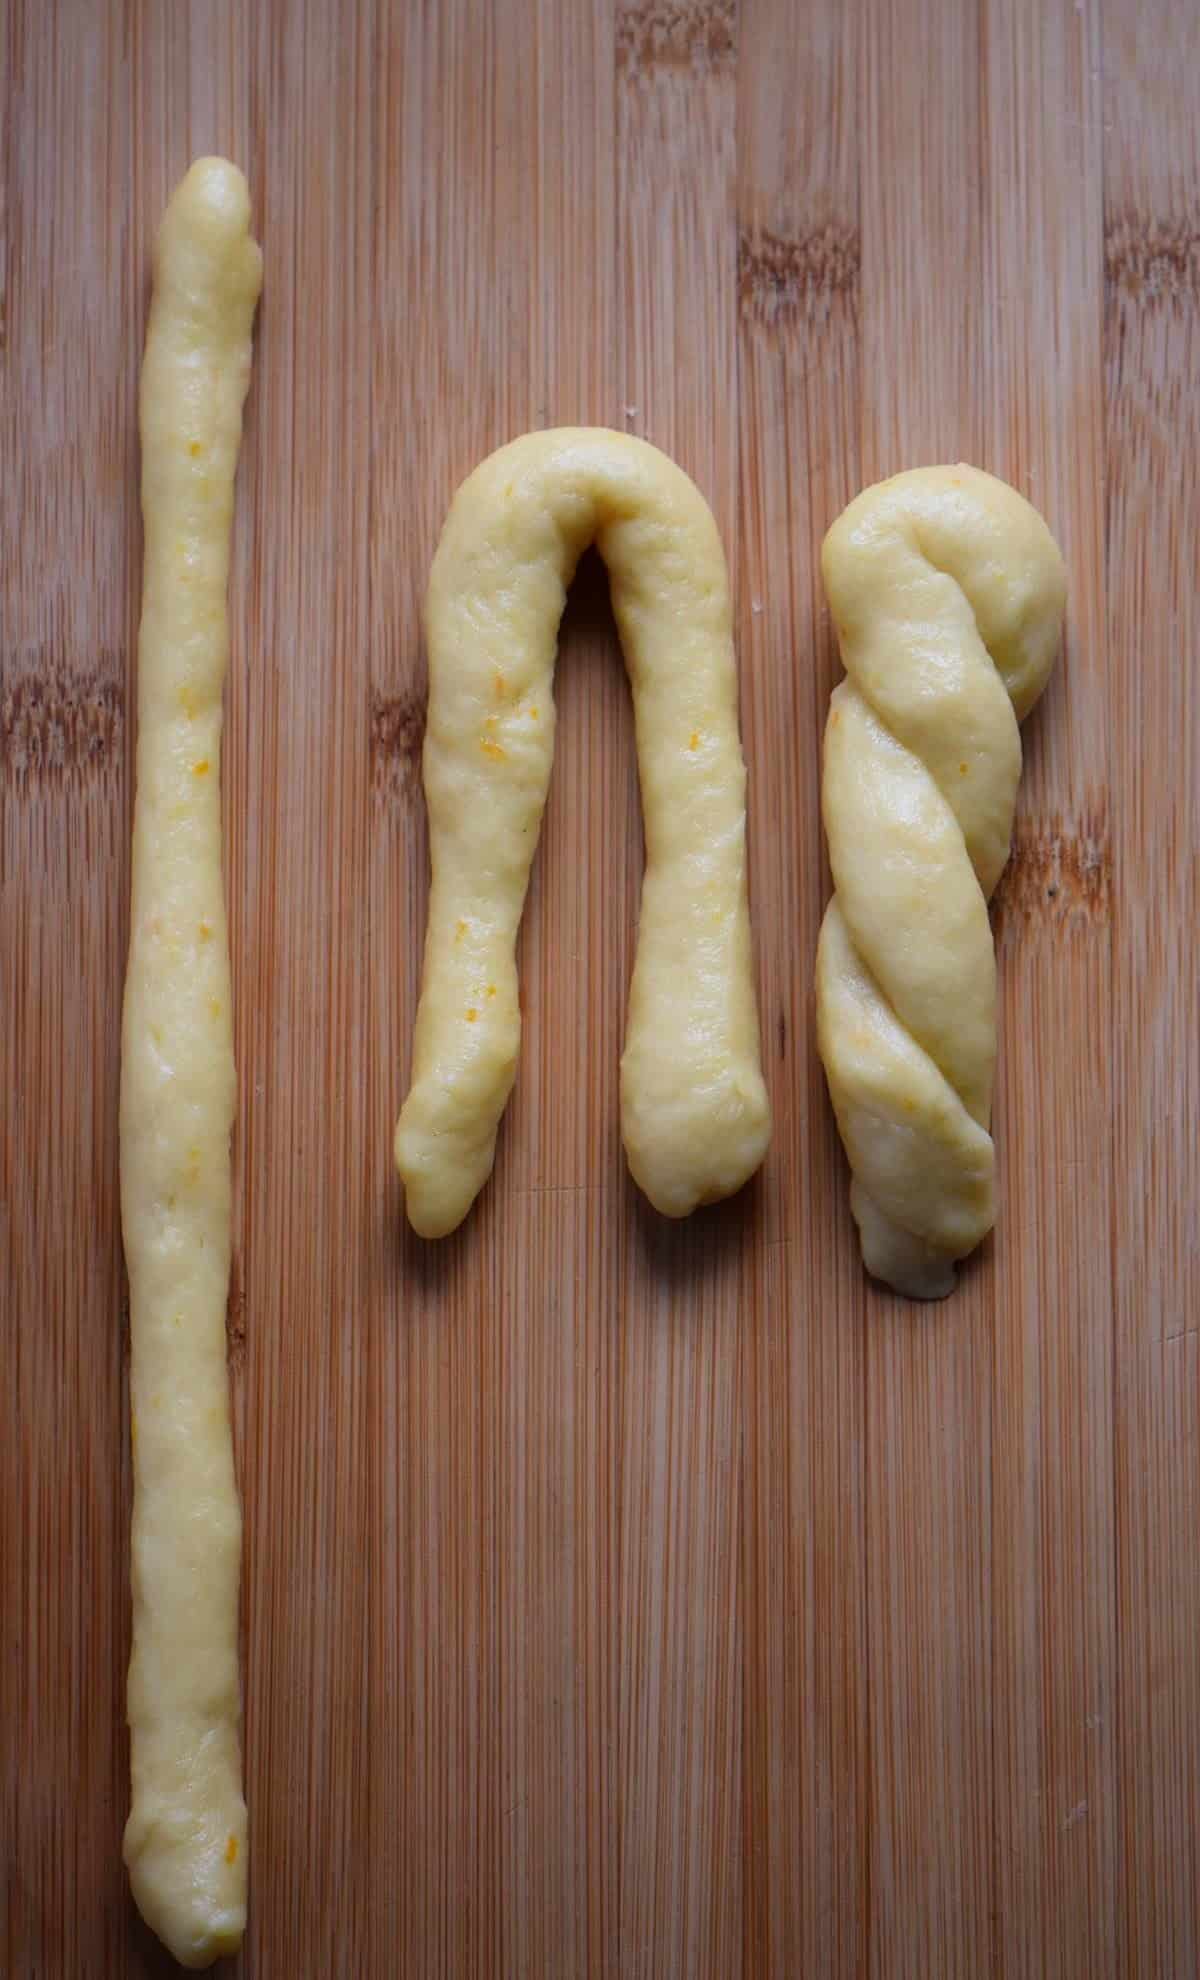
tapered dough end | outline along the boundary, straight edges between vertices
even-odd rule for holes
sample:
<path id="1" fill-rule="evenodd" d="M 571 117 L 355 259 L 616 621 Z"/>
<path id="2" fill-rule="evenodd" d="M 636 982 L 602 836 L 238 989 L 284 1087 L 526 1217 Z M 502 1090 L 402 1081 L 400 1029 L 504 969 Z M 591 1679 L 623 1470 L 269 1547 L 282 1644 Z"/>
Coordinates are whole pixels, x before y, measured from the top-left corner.
<path id="1" fill-rule="evenodd" d="M 196 159 L 173 193 L 164 214 L 155 245 L 155 299 L 166 290 L 191 303 L 199 315 L 239 304 L 252 310 L 262 287 L 262 255 L 258 244 L 250 235 L 251 202 L 246 178 L 235 165 L 217 156 Z"/>
<path id="2" fill-rule="evenodd" d="M 232 237 L 248 231 L 250 214 L 250 197 L 247 181 L 238 167 L 220 156 L 205 156 L 194 161 L 176 189 L 167 208 L 167 217 L 185 219 L 190 227 L 202 226 Z"/>
<path id="3" fill-rule="evenodd" d="M 424 1095 L 415 1091 L 401 1114 L 394 1136 L 394 1161 L 405 1190 L 405 1208 L 409 1223 L 418 1236 L 431 1240 L 448 1236 L 461 1224 L 493 1171 L 496 1130 L 484 1134 L 432 1128 L 422 1116 L 428 1112 Z"/>
<path id="4" fill-rule="evenodd" d="M 762 1076 L 752 1064 L 733 1069 L 700 1091 L 674 1097 L 657 1090 L 649 1079 L 630 1077 L 628 1056 L 622 1067 L 622 1133 L 631 1175 L 657 1212 L 671 1218 L 684 1218 L 701 1206 L 723 1200 L 739 1191 L 760 1168 L 769 1144 L 772 1128 L 770 1105 Z"/>
<path id="5" fill-rule="evenodd" d="M 437 1239 L 450 1235 L 464 1220 L 487 1176 L 477 1183 L 460 1175 L 448 1179 L 441 1163 L 429 1155 L 422 1137 L 413 1134 L 402 1122 L 397 1125 L 394 1141 L 395 1166 L 404 1188 L 406 1214 L 411 1228 L 423 1239 Z"/>
<path id="6" fill-rule="evenodd" d="M 893 1222 L 880 1209 L 856 1178 L 851 1181 L 850 1205 L 859 1233 L 862 1257 L 866 1272 L 902 1296 L 913 1300 L 934 1301 L 948 1297 L 954 1291 L 956 1256 L 931 1244 Z"/>
<path id="7" fill-rule="evenodd" d="M 422 1238 L 446 1237 L 463 1221 L 493 1171 L 499 1123 L 514 1083 L 520 1039 L 520 1020 L 514 978 L 509 992 L 510 967 L 494 956 L 481 966 L 496 978 L 500 993 L 468 1022 L 459 1022 L 452 1014 L 454 1004 L 470 993 L 443 955 L 437 964 L 439 992 L 429 1005 L 424 1025 L 419 1016 L 414 1061 L 434 1068 L 417 1071 L 397 1122 L 393 1144 L 395 1164 L 405 1188 L 406 1212 L 411 1226 Z"/>
<path id="8" fill-rule="evenodd" d="M 238 1952 L 246 1925 L 245 1812 L 243 1805 L 235 1829 L 206 1838 L 200 1851 L 190 1830 L 169 1839 L 160 1824 L 148 1829 L 144 1817 L 131 1818 L 126 1827 L 124 1851 L 132 1892 L 142 1917 L 180 1965 L 190 1970 L 206 1969 L 217 1959 Z"/>

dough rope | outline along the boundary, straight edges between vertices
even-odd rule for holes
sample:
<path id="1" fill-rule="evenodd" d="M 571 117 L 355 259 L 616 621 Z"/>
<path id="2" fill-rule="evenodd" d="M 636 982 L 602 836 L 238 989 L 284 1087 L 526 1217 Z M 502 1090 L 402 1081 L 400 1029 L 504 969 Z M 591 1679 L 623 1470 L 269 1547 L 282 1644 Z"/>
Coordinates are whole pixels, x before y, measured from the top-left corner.
<path id="1" fill-rule="evenodd" d="M 241 1526 L 229 1417 L 226 1322 L 231 1232 L 230 1138 L 235 1098 L 229 959 L 221 868 L 220 737 L 228 642 L 226 602 L 234 482 L 261 269 L 243 176 L 221 159 L 195 163 L 169 202 L 156 245 L 153 297 L 141 380 L 142 506 L 145 535 L 144 594 L 139 642 L 137 776 L 132 865 L 131 931 L 123 1020 L 120 1137 L 122 1218 L 130 1289 L 133 1633 L 128 1689 L 133 1800 L 123 1843 L 134 1895 L 146 1921 L 185 1967 L 204 1966 L 241 1942 L 246 1913 L 247 1817 L 242 1793 L 237 1629 Z"/>
<path id="2" fill-rule="evenodd" d="M 1021 755 L 1019 727 L 1046 685 L 1060 639 L 1066 580 L 1058 549 L 1039 515 L 1010 487 L 970 466 L 917 469 L 864 491 L 843 513 L 825 537 L 821 566 L 847 677 L 833 692 L 824 743 L 823 812 L 835 889 L 819 939 L 816 973 L 818 1045 L 853 1175 L 851 1202 L 868 1271 L 910 1297 L 941 1297 L 954 1286 L 954 1266 L 993 1226 L 994 1149 L 989 1130 L 996 1043 L 994 950 L 986 905 L 1008 858 Z"/>
<path id="3" fill-rule="evenodd" d="M 432 880 L 412 1082 L 396 1131 L 395 1154 L 415 1230 L 441 1236 L 458 1226 L 492 1170 L 498 1125 L 515 1077 L 520 1031 L 515 943 L 550 775 L 555 721 L 552 687 L 558 624 L 578 558 L 593 539 L 609 569 L 613 605 L 632 688 L 645 825 L 646 867 L 621 1077 L 623 1136 L 632 1174 L 658 1210 L 673 1217 L 737 1190 L 760 1164 L 769 1138 L 769 1106 L 760 1067 L 745 866 L 745 775 L 739 737 L 730 603 L 724 558 L 714 519 L 693 483 L 656 448 L 605 429 L 563 429 L 524 436 L 486 459 L 457 491 L 434 558 L 425 609 L 430 686 L 423 770 L 430 825 Z"/>

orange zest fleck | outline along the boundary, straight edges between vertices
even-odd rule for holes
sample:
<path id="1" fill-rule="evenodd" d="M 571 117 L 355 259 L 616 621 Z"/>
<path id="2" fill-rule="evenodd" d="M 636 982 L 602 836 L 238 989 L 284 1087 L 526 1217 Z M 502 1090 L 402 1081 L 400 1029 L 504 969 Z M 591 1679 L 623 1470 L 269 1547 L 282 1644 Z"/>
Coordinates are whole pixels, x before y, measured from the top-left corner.
<path id="1" fill-rule="evenodd" d="M 456 925 L 456 940 L 462 940 L 465 936 L 467 932 L 467 923 L 464 919 L 459 919 Z"/>
<path id="2" fill-rule="evenodd" d="M 968 766 L 967 762 L 962 762 L 959 766 L 960 775 L 966 775 L 968 772 Z"/>
<path id="3" fill-rule="evenodd" d="M 490 983 L 487 987 L 486 994 L 489 999 L 495 998 L 496 993 L 496 986 Z"/>
<path id="4" fill-rule="evenodd" d="M 494 674 L 494 690 L 497 701 L 503 700 L 506 692 L 506 683 L 504 674 L 497 668 Z"/>
<path id="5" fill-rule="evenodd" d="M 503 760 L 507 754 L 502 747 L 489 737 L 485 736 L 481 742 L 481 747 L 485 755 L 494 760 Z"/>
<path id="6" fill-rule="evenodd" d="M 477 1021 L 478 1013 L 476 1007 L 469 1007 L 466 1012 L 466 1018 L 468 1022 L 473 1023 Z"/>
<path id="7" fill-rule="evenodd" d="M 193 774 L 197 777 L 202 777 L 208 774 L 210 766 L 208 759 L 201 759 L 194 765 Z"/>
<path id="8" fill-rule="evenodd" d="M 192 458 L 198 458 L 203 452 L 202 444 L 195 440 L 190 443 L 189 452 Z"/>
<path id="9" fill-rule="evenodd" d="M 201 921 L 199 925 L 198 932 L 200 941 L 205 942 L 209 940 L 212 932 L 210 924 L 206 921 Z"/>
<path id="10" fill-rule="evenodd" d="M 694 752 L 699 746 L 700 737 L 698 732 L 693 731 L 690 738 L 689 748 Z"/>
<path id="11" fill-rule="evenodd" d="M 231 1865 L 236 1861 L 238 1850 L 237 1837 L 230 1833 L 224 1853 L 226 1862 Z"/>

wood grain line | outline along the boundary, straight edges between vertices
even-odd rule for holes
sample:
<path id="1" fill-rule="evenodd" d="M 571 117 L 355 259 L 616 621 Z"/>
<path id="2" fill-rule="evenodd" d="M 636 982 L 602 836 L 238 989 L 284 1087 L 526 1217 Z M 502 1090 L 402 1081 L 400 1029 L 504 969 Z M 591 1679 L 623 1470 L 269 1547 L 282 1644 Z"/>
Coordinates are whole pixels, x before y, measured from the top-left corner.
<path id="1" fill-rule="evenodd" d="M 635 0 L 634 4 L 618 5 L 616 16 L 616 53 L 619 67 L 630 77 L 641 76 L 652 79 L 655 71 L 672 68 L 690 69 L 698 75 L 733 61 L 736 51 L 737 29 L 737 0 Z"/>
<path id="2" fill-rule="evenodd" d="M 137 286 L 130 281 L 130 202 L 110 195 L 128 176 L 129 80 L 107 22 L 81 17 L 61 40 L 47 34 L 41 10 L 15 0 L 0 23 L 4 332 L 0 361 L 1 508 L 0 699 L 6 735 L 0 766 L 0 1070 L 5 1098 L 0 1148 L 0 1334 L 6 1354 L 0 1414 L 0 1611 L 7 1621 L 0 1665 L 0 1722 L 5 1727 L 0 1792 L 0 1967 L 12 1975 L 36 1970 L 98 1977 L 124 1968 L 133 1934 L 119 1848 L 128 1788 L 123 1682 L 128 1655 L 127 1530 L 120 1238 L 116 1159 L 120 1005 L 127 920 L 126 664 L 136 623 L 138 578 L 130 498 L 136 503 Z M 75 180 L 69 196 L 46 198 L 58 178 L 62 130 L 98 169 Z"/>
<path id="3" fill-rule="evenodd" d="M 665 1224 L 636 1199 L 622 1233 L 619 1618 L 618 1937 L 611 1957 L 623 1980 L 703 1970 L 735 1972 L 742 1941 L 742 1621 L 738 1561 L 741 1459 L 741 1356 L 736 1324 L 759 1199 L 753 1187 L 739 1199 L 677 1225 Z M 736 312 L 736 73 L 723 40 L 715 58 L 619 70 L 617 100 L 617 316 L 621 394 L 632 430 L 664 448 L 692 475 L 713 508 L 733 575 L 739 570 Z M 640 832 L 629 847 L 640 871 Z"/>
<path id="4" fill-rule="evenodd" d="M 1113 897 L 1104 523 L 1100 30 L 1097 7 L 1062 4 L 986 10 L 984 153 L 984 274 L 989 336 L 984 462 L 1026 492 L 1048 518 L 1068 563 L 1066 643 L 1043 703 L 1026 726 L 1015 852 L 997 923 L 1001 1054 L 995 1115 L 1000 1188 L 992 1362 L 992 1697 L 995 1946 L 998 1970 L 1089 1977 L 1119 1973 L 1116 1790 L 1111 1289 L 1101 1269 L 1115 1192 L 1106 1136 L 1113 1101 L 1106 1053 L 1078 1051 L 1079 1035 L 1098 1041 L 1111 1035 L 1110 961 Z M 1058 188 L 1074 185 L 1077 225 L 1063 229 Z"/>
<path id="5" fill-rule="evenodd" d="M 954 1299 L 930 1312 L 870 1290 L 866 1326 L 865 1528 L 870 1767 L 869 1970 L 880 1973 L 971 1973 L 993 1948 L 993 1760 L 989 1713 L 978 1702 L 992 1697 L 991 1461 L 992 1439 L 991 1345 L 995 1256 L 986 1251 L 963 1272 Z M 866 12 L 856 97 L 861 117 L 861 477 L 864 484 L 921 462 L 980 458 L 985 415 L 978 388 L 987 362 L 983 251 L 981 24 L 976 10 L 939 7 L 934 0 L 891 0 Z"/>
<path id="6" fill-rule="evenodd" d="M 1114 1123 L 1120 1190 L 1114 1198 L 1111 1253 L 1115 1302 L 1115 1492 L 1122 1923 L 1121 1970 L 1133 1977 L 1191 1973 L 1200 1961 L 1200 1575 L 1195 1548 L 1181 1542 L 1200 1516 L 1200 1362 L 1194 1329 L 1200 1303 L 1197 1038 L 1200 1034 L 1200 976 L 1191 935 L 1200 901 L 1200 709 L 1192 660 L 1200 634 L 1192 546 L 1200 537 L 1196 473 L 1179 455 L 1179 436 L 1195 425 L 1200 397 L 1200 320 L 1195 283 L 1200 171 L 1192 79 L 1200 56 L 1200 25 L 1193 10 L 1159 1 L 1137 17 L 1109 0 L 1104 7 L 1107 489 L 1108 625 L 1112 663 L 1115 903 L 1112 956 Z"/>
<path id="7" fill-rule="evenodd" d="M 124 754 L 124 656 L 115 651 L 102 652 L 84 663 L 57 653 L 50 643 L 31 653 L 7 656 L 0 693 L 0 775 L 49 783 L 73 781 L 120 767 Z"/>
<path id="8" fill-rule="evenodd" d="M 510 1362 L 511 1331 L 525 1322 L 503 1293 L 511 1108 L 495 1177 L 466 1226 L 443 1246 L 422 1245 L 406 1227 L 391 1155 L 392 1130 L 405 1084 L 428 888 L 428 853 L 417 749 L 426 689 L 419 613 L 429 561 L 454 488 L 480 457 L 529 423 L 531 216 L 536 213 L 537 62 L 497 9 L 459 0 L 448 6 L 380 10 L 372 73 L 377 102 L 372 245 L 376 307 L 369 352 L 374 424 L 370 529 L 370 711 L 375 730 L 375 796 L 369 837 L 368 1060 L 361 1126 L 370 1254 L 368 1306 L 371 1530 L 369 1609 L 376 1713 L 386 1725 L 370 1769 L 370 1857 L 376 1881 L 368 1970 L 458 1974 L 497 1973 L 524 1926 L 526 1895 L 521 1872 L 508 1881 L 512 1837 L 526 1797 L 514 1771 L 514 1735 L 524 1731 L 525 1668 L 510 1627 L 510 1579 L 527 1561 L 524 1535 L 512 1527 L 502 1471 L 504 1438 L 523 1383 Z M 380 776 L 379 710 L 394 710 L 396 752 Z M 431 418 L 432 394 L 456 411 L 452 419 Z"/>
<path id="9" fill-rule="evenodd" d="M 776 0 L 750 0 L 743 10 L 739 80 L 740 374 L 742 543 L 739 627 L 744 735 L 749 760 L 753 903 L 775 1122 L 773 1151 L 762 1180 L 764 1249 L 755 1251 L 743 1290 L 745 1473 L 742 1537 L 745 1626 L 745 1918 L 742 1972 L 785 1979 L 864 1970 L 870 1897 L 864 1531 L 864 1283 L 857 1263 L 840 1147 L 827 1103 L 813 1036 L 811 966 L 828 884 L 818 802 L 820 739 L 829 693 L 841 670 L 816 562 L 821 535 L 859 484 L 859 176 L 852 119 L 837 112 L 857 71 L 859 27 L 852 9 L 809 16 L 799 35 L 795 9 Z M 782 855 L 792 875 L 781 899 L 765 879 Z"/>

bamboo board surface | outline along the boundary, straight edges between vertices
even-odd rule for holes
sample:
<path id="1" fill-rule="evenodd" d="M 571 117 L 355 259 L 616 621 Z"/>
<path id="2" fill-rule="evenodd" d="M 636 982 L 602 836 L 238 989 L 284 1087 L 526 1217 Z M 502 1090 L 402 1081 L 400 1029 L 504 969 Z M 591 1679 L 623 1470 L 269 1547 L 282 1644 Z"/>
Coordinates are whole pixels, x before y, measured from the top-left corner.
<path id="1" fill-rule="evenodd" d="M 122 1867 L 130 1497 L 116 1131 L 139 587 L 136 391 L 153 229 L 190 157 L 219 148 L 247 170 L 266 269 L 238 494 L 224 780 L 239 1087 L 230 1353 L 245 1524 L 243 1673 L 253 1875 L 244 1975 L 572 1976 L 1189 1976 L 1200 1970 L 1200 1046 L 1196 542 L 1200 541 L 1200 15 L 1190 0 L 811 0 L 347 0 L 7 2 L 1 13 L 0 602 L 0 1968 L 9 1976 L 127 1976 L 169 1970 L 131 1908 Z M 733 1203 L 670 1227 L 638 1200 L 620 1156 L 616 1082 L 642 854 L 628 699 L 601 576 L 584 567 L 563 630 L 556 771 L 520 947 L 526 1041 L 493 1182 L 458 1237 L 432 1248 L 407 1236 L 389 1155 L 415 1007 L 426 892 L 419 597 L 450 494 L 483 453 L 527 427 L 577 421 L 625 426 L 673 452 L 715 507 L 736 586 L 757 963 L 776 1139 L 761 1179 Z M 1066 656 L 1027 736 L 1014 861 L 998 895 L 1000 1227 L 947 1305 L 919 1310 L 863 1282 L 813 1036 L 810 965 L 828 882 L 818 821 L 818 743 L 837 664 L 815 562 L 822 531 L 859 485 L 911 463 L 962 456 L 1009 478 L 1045 511 L 1071 572 Z"/>

